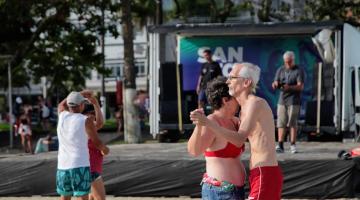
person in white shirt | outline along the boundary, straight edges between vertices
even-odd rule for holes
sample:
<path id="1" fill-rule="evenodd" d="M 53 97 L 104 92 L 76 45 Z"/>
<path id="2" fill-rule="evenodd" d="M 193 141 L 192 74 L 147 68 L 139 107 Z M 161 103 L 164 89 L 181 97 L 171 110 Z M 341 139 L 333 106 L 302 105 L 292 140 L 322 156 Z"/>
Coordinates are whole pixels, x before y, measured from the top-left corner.
<path id="1" fill-rule="evenodd" d="M 50 114 L 50 110 L 48 106 L 46 105 L 45 101 L 42 101 L 41 104 L 41 120 L 42 126 L 45 131 L 48 131 L 50 126 L 49 122 Z"/>
<path id="2" fill-rule="evenodd" d="M 32 133 L 30 121 L 26 115 L 22 115 L 20 118 L 20 122 L 18 130 L 18 132 L 21 137 L 21 142 L 23 149 L 25 153 L 29 153 L 33 154 L 32 145 Z"/>
<path id="3" fill-rule="evenodd" d="M 59 118 L 58 122 L 57 131 L 59 143 L 58 159 L 56 179 L 57 189 L 57 193 L 61 196 L 60 200 L 70 200 L 72 195 L 80 199 L 87 200 L 90 192 L 91 184 L 91 179 L 88 144 L 88 137 L 92 140 L 96 148 L 100 150 L 103 155 L 107 155 L 109 152 L 109 148 L 104 145 L 98 137 L 94 122 L 94 118 L 88 117 L 80 113 L 84 110 L 84 102 L 87 100 L 83 97 L 90 97 L 93 92 L 86 90 L 88 91 L 76 92 L 72 92 L 58 105 L 58 114 Z"/>

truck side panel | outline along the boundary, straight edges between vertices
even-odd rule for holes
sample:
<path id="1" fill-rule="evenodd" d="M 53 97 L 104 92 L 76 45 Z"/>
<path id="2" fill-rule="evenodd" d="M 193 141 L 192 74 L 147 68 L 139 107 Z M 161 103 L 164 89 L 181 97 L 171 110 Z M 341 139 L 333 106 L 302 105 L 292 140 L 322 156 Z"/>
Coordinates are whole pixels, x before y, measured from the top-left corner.
<path id="1" fill-rule="evenodd" d="M 353 99 L 354 99 L 351 89 L 352 87 L 351 73 L 355 66 L 360 65 L 360 55 L 359 57 L 360 47 L 359 43 L 360 39 L 360 32 L 355 28 L 348 24 L 344 24 L 343 29 L 343 61 L 342 94 L 342 103 L 341 108 L 342 112 L 341 119 L 341 131 L 355 131 L 355 107 Z"/>

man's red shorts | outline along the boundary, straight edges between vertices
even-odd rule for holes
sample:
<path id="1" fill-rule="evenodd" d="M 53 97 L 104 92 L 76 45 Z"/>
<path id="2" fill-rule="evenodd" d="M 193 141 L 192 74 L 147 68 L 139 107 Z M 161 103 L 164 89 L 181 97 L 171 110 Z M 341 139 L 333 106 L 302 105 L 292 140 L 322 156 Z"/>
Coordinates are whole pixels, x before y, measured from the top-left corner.
<path id="1" fill-rule="evenodd" d="M 249 179 L 250 187 L 250 193 L 248 199 L 251 200 L 280 200 L 281 198 L 281 194 L 283 181 L 283 177 L 282 172 L 279 166 L 266 166 L 262 167 L 258 167 L 251 170 L 250 171 Z"/>

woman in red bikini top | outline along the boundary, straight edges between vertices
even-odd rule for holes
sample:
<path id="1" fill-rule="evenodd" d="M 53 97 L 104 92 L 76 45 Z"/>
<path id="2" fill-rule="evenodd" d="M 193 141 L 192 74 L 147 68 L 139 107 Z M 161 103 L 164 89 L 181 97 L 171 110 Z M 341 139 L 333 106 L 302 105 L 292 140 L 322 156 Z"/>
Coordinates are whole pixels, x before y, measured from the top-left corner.
<path id="1" fill-rule="evenodd" d="M 241 155 L 244 151 L 244 145 L 238 147 L 222 138 L 216 136 L 206 127 L 197 125 L 194 130 L 192 135 L 188 143 L 188 152 L 193 156 L 205 155 L 206 163 L 206 172 L 204 175 L 202 182 L 202 193 L 203 199 L 228 199 L 245 199 L 243 189 L 245 178 L 245 169 L 240 159 Z M 238 104 L 234 98 L 229 95 L 225 77 L 219 77 L 210 82 L 207 86 L 206 92 L 209 104 L 213 107 L 213 113 L 207 117 L 211 120 L 216 121 L 219 125 L 229 129 L 237 131 L 239 124 L 239 119 L 234 115 L 238 110 Z M 229 187 L 234 189 L 229 191 Z M 219 193 L 220 190 L 222 194 Z"/>

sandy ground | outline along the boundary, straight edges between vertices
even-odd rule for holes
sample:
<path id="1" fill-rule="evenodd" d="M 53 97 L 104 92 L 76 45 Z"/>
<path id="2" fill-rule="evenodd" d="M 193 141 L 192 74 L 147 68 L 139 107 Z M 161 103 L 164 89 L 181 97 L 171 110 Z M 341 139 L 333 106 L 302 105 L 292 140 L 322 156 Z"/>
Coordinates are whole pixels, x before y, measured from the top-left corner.
<path id="1" fill-rule="evenodd" d="M 164 200 L 200 200 L 197 198 L 182 197 L 174 198 L 156 197 L 119 197 L 107 196 L 106 199 L 109 200 L 153 200 L 157 199 Z M 0 197 L 0 200 L 59 200 L 59 197 L 45 197 L 37 196 L 33 196 L 31 197 Z M 77 198 L 73 198 L 71 199 L 75 199 Z"/>
<path id="2" fill-rule="evenodd" d="M 156 197 L 119 197 L 107 196 L 106 199 L 109 200 L 153 200 L 157 199 L 162 200 L 200 200 L 199 198 L 181 197 L 174 198 Z M 37 196 L 33 196 L 31 197 L 0 197 L 0 200 L 59 200 L 59 197 L 45 197 Z M 334 200 L 360 200 L 358 199 L 348 199 L 343 198 L 339 199 L 331 199 Z M 313 200 L 311 199 L 290 199 L 293 200 Z M 281 199 L 284 200 L 289 200 L 287 199 Z M 75 199 L 77 198 L 73 198 L 71 199 Z"/>

